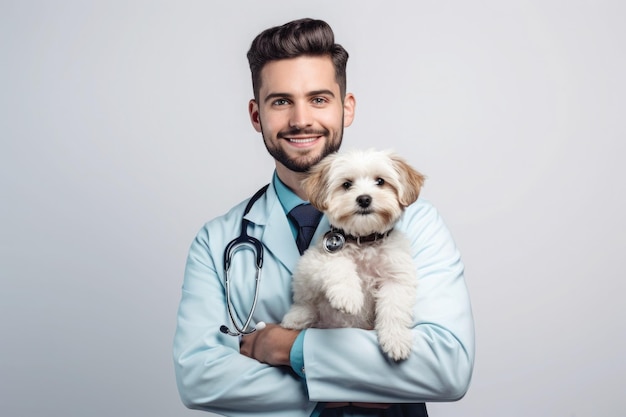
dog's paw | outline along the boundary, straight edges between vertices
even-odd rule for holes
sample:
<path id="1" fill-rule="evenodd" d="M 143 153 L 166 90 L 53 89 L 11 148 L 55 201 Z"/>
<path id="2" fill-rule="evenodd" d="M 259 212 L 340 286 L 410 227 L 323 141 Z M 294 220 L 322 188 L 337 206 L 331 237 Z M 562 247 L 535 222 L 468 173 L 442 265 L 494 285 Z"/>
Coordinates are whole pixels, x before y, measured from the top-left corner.
<path id="1" fill-rule="evenodd" d="M 364 302 L 364 297 L 362 292 L 346 286 L 347 287 L 337 287 L 330 290 L 327 293 L 328 300 L 331 306 L 336 309 L 347 314 L 356 315 L 362 309 Z"/>
<path id="2" fill-rule="evenodd" d="M 404 329 L 382 330 L 378 329 L 378 335 L 379 343 L 383 351 L 394 361 L 398 361 L 406 359 L 410 356 L 413 344 L 413 336 L 410 330 L 403 328 Z"/>
<path id="3" fill-rule="evenodd" d="M 310 327 L 309 326 L 306 320 L 297 320 L 297 318 L 286 315 L 283 319 L 280 326 L 287 329 L 300 330 Z"/>
<path id="4" fill-rule="evenodd" d="M 284 316 L 282 321 L 281 326 L 288 329 L 292 329 L 299 330 L 311 327 L 314 320 L 315 316 L 311 310 L 304 306 L 293 305 L 290 311 Z"/>

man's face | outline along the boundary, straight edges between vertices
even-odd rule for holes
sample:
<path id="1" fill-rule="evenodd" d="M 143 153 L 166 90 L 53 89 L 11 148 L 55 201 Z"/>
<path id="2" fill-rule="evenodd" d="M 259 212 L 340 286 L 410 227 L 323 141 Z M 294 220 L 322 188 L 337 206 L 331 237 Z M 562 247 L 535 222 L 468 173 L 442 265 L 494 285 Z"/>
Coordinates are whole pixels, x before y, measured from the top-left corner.
<path id="1" fill-rule="evenodd" d="M 354 97 L 348 93 L 342 103 L 339 87 L 336 81 L 334 68 L 330 57 L 303 56 L 298 58 L 274 61 L 265 65 L 261 73 L 261 85 L 257 100 L 251 100 L 249 110 L 252 123 L 256 130 L 262 133 L 266 148 L 277 163 L 277 167 L 283 166 L 293 172 L 304 172 L 325 156 L 339 149 L 342 139 L 343 129 L 352 123 L 354 112 Z"/>

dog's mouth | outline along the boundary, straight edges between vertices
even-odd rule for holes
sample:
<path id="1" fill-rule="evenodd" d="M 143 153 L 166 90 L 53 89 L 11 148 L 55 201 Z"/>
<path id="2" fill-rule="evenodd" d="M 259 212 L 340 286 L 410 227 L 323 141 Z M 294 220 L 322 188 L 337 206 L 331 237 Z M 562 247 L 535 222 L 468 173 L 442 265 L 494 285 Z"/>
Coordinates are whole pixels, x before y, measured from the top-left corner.
<path id="1" fill-rule="evenodd" d="M 357 215 L 361 215 L 363 216 L 368 215 L 374 213 L 374 210 L 370 208 L 360 208 L 362 209 L 358 209 L 356 212 Z"/>

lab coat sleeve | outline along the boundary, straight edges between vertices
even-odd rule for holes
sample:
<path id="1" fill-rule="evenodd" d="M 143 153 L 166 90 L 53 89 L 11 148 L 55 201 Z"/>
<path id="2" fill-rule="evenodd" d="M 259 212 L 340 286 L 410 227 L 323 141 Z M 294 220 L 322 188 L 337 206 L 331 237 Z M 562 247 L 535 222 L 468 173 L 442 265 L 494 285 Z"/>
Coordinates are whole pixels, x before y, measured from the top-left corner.
<path id="1" fill-rule="evenodd" d="M 205 227 L 197 236 L 190 249 L 186 267 L 173 350 L 177 384 L 182 401 L 188 407 L 233 416 L 255 415 L 264 416 L 309 416 L 316 403 L 309 402 L 302 380 L 289 367 L 274 367 L 262 364 L 239 353 L 238 338 L 224 334 L 219 331 L 220 324 L 230 324 L 227 314 L 223 278 L 218 271 L 222 265 L 222 253 L 211 249 L 225 246 L 220 236 L 225 234 Z M 214 234 L 221 241 L 211 243 Z"/>
<path id="2" fill-rule="evenodd" d="M 423 199 L 409 207 L 398 227 L 409 236 L 418 277 L 417 300 L 414 311 L 415 315 L 413 328 L 414 342 L 412 352 L 407 360 L 395 363 L 387 358 L 379 348 L 375 332 L 361 329 L 308 329 L 304 338 L 304 361 L 306 380 L 310 399 L 316 401 L 353 401 L 399 403 L 433 401 L 454 401 L 464 396 L 470 383 L 474 358 L 474 330 L 470 302 L 464 276 L 464 269 L 459 253 L 447 228 L 435 208 Z"/>

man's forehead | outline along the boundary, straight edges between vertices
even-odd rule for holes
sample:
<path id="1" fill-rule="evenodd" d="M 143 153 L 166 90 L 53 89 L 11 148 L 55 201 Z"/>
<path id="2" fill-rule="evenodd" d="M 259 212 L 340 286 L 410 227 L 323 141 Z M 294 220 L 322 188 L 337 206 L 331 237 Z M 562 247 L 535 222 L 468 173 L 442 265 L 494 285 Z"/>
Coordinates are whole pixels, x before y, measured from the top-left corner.
<path id="1" fill-rule="evenodd" d="M 330 57 L 326 56 L 301 56 L 301 57 L 272 61 L 268 62 L 263 68 L 261 72 L 261 87 L 260 91 L 262 94 L 269 94 L 281 92 L 303 93 L 309 91 L 329 90 L 338 94 L 339 90 L 339 86 L 336 79 L 334 66 Z"/>

